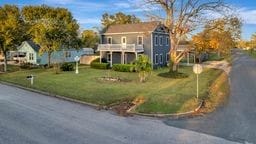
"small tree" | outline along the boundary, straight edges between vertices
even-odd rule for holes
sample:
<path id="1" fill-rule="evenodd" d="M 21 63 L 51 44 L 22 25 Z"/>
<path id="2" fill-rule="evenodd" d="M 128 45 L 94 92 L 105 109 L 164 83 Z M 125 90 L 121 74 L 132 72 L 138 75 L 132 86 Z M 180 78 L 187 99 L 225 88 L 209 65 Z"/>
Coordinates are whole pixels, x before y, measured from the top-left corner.
<path id="1" fill-rule="evenodd" d="M 148 56 L 144 55 L 140 55 L 138 59 L 135 62 L 135 69 L 139 74 L 140 82 L 145 82 L 147 77 L 148 77 L 150 73 L 152 70 L 151 64 L 149 59 Z"/>

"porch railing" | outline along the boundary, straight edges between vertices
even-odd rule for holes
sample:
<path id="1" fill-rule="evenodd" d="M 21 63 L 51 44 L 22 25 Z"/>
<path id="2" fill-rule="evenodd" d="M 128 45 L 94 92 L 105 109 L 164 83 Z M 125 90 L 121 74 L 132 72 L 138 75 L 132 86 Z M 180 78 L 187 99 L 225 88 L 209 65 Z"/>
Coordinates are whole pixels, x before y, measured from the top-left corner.
<path id="1" fill-rule="evenodd" d="M 142 51 L 144 50 L 143 45 L 127 44 L 99 44 L 98 47 L 98 51 L 127 51 L 131 52 Z"/>

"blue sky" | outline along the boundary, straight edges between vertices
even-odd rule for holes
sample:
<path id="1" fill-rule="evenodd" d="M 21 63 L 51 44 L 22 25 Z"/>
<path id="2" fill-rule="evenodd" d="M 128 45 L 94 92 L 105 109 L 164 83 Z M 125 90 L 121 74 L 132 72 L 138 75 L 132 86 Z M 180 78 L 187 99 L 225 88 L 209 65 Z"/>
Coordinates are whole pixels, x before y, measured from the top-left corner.
<path id="1" fill-rule="evenodd" d="M 1 0 L 0 5 L 9 4 L 13 4 L 17 5 L 21 7 L 25 5 L 37 5 L 46 4 L 52 6 L 66 7 L 71 11 L 74 17 L 80 25 L 82 29 L 91 29 L 94 27 L 100 27 L 100 21 L 102 14 L 106 12 L 109 13 L 113 13 L 121 11 L 125 13 L 132 14 L 136 15 L 144 20 L 146 20 L 145 12 L 139 8 L 138 4 L 140 0 Z M 243 19 L 242 38 L 247 40 L 250 39 L 251 34 L 256 32 L 256 0 L 226 0 L 226 2 L 232 5 L 238 11 L 238 15 Z"/>

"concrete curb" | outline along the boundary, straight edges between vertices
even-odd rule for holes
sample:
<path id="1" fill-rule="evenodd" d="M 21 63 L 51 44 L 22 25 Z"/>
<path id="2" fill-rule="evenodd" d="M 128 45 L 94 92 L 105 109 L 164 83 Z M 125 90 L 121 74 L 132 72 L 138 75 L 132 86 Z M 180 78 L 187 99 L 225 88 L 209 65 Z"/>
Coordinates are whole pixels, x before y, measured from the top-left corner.
<path id="1" fill-rule="evenodd" d="M 29 90 L 27 91 L 33 92 L 44 95 L 57 98 L 68 101 L 72 102 L 86 105 L 91 107 L 96 108 L 100 107 L 99 105 L 85 102 L 83 101 L 73 99 L 58 95 L 47 92 L 42 91 L 31 88 L 26 87 L 18 85 L 19 84 L 15 84 L 7 82 L 0 81 L 0 83 L 6 85 L 18 88 L 25 90 Z"/>
<path id="2" fill-rule="evenodd" d="M 127 113 L 133 114 L 141 116 L 153 117 L 162 118 L 167 118 L 165 117 L 172 118 L 180 118 L 190 116 L 195 113 L 199 111 L 202 108 L 204 101 L 201 101 L 198 107 L 195 109 L 191 111 L 181 113 L 169 114 L 150 114 L 135 112 L 131 112 L 137 107 L 136 105 L 132 107 L 128 110 L 127 109 Z"/>

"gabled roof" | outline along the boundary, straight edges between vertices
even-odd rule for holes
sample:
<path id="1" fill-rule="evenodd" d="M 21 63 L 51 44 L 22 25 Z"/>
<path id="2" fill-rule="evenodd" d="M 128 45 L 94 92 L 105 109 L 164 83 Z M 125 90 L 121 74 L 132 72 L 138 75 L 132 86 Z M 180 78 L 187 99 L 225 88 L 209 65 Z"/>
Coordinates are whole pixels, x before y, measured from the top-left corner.
<path id="1" fill-rule="evenodd" d="M 29 40 L 24 42 L 28 43 L 31 47 L 32 48 L 37 52 L 39 52 L 40 46 L 36 44 L 31 40 Z"/>
<path id="2" fill-rule="evenodd" d="M 116 33 L 120 33 L 135 32 L 145 32 L 154 31 L 160 23 L 161 22 L 155 21 L 151 21 L 153 22 L 145 22 L 130 24 L 122 24 L 112 25 L 108 28 L 104 34 Z"/>

